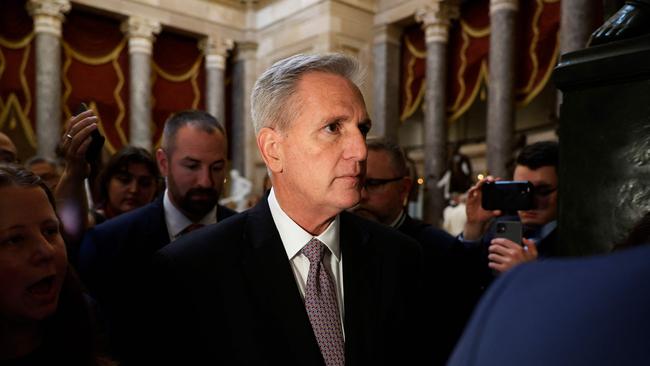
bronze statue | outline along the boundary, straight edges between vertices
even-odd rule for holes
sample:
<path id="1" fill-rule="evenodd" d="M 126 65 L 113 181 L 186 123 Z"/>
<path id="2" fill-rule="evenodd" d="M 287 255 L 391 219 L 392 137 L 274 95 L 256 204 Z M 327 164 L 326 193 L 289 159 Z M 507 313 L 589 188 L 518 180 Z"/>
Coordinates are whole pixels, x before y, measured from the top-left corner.
<path id="1" fill-rule="evenodd" d="M 591 46 L 612 42 L 635 37 L 650 33 L 650 0 L 628 0 L 621 9 L 612 16 L 592 34 L 589 44 Z"/>

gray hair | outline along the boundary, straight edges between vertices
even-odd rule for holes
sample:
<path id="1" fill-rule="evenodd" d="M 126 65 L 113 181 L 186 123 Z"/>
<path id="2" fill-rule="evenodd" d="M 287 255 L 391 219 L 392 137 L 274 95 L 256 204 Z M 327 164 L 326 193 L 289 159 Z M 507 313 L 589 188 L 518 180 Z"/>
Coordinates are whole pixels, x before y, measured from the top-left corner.
<path id="1" fill-rule="evenodd" d="M 225 129 L 214 116 L 204 111 L 198 110 L 185 110 L 173 114 L 165 123 L 163 131 L 161 147 L 165 150 L 167 154 L 171 154 L 175 147 L 175 136 L 180 128 L 187 125 L 191 125 L 204 131 L 211 134 L 216 131 L 220 131 L 224 137 L 226 136 Z"/>
<path id="2" fill-rule="evenodd" d="M 251 108 L 252 118 L 256 134 L 264 127 L 270 127 L 277 128 L 282 131 L 287 129 L 288 125 L 296 116 L 299 108 L 287 105 L 289 101 L 296 93 L 297 85 L 303 75 L 310 72 L 321 72 L 338 75 L 350 81 L 358 87 L 363 80 L 363 73 L 357 60 L 347 55 L 336 53 L 313 55 L 299 54 L 276 62 L 259 77 L 254 86 L 251 96 Z"/>

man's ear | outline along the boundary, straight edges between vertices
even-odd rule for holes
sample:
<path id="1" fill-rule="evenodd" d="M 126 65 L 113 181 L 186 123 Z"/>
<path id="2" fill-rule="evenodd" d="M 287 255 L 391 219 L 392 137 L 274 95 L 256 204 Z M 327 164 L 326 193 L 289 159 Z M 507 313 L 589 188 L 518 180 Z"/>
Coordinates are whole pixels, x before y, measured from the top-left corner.
<path id="1" fill-rule="evenodd" d="M 264 127 L 259 132 L 257 138 L 257 142 L 259 150 L 266 165 L 269 170 L 274 173 L 280 173 L 283 169 L 283 163 L 282 148 L 283 136 L 276 131 L 268 127 Z"/>
<path id="2" fill-rule="evenodd" d="M 166 177 L 168 176 L 169 166 L 169 160 L 168 160 L 166 152 L 161 148 L 160 148 L 156 150 L 156 158 L 158 166 L 159 169 L 162 176 Z"/>

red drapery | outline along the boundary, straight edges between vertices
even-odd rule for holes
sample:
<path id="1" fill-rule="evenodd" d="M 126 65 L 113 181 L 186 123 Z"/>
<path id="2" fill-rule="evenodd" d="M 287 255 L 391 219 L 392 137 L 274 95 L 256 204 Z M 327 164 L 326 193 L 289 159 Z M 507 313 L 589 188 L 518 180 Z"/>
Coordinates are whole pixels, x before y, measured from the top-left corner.
<path id="1" fill-rule="evenodd" d="M 127 39 L 120 29 L 120 20 L 74 8 L 64 18 L 62 40 L 62 119 L 64 124 L 82 101 L 88 104 L 98 113 L 100 130 L 107 138 L 105 147 L 111 154 L 128 143 L 129 129 L 129 72 Z M 0 5 L 0 130 L 8 134 L 17 145 L 20 157 L 24 159 L 34 154 L 37 146 L 35 127 L 35 69 L 33 19 L 26 11 L 26 0 L 1 0 Z M 198 39 L 163 31 L 154 42 L 152 73 L 153 145 L 159 144 L 164 121 L 175 111 L 191 108 L 204 108 L 205 74 L 203 56 L 197 46 Z"/>
<path id="2" fill-rule="evenodd" d="M 480 0 L 465 3 L 461 8 L 461 19 L 450 28 L 448 59 L 447 88 L 447 110 L 450 122 L 456 120 L 471 106 L 479 92 L 482 84 L 487 82 L 490 27 L 489 26 L 489 0 Z M 547 83 L 558 56 L 558 33 L 560 21 L 560 0 L 532 0 L 520 3 L 520 9 L 518 13 L 517 45 L 516 96 L 518 105 L 526 105 L 537 96 Z M 402 45 L 401 120 L 405 120 L 415 113 L 422 103 L 426 63 L 426 48 L 423 31 L 419 25 L 405 29 Z"/>
<path id="3" fill-rule="evenodd" d="M 0 130 L 8 135 L 15 143 L 19 152 L 19 158 L 23 160 L 31 156 L 35 153 L 37 145 L 35 134 L 34 118 L 35 112 L 35 68 L 33 30 L 33 20 L 27 12 L 24 0 L 2 0 L 0 4 Z"/>
<path id="4" fill-rule="evenodd" d="M 192 108 L 197 109 L 204 109 L 205 76 L 204 57 L 198 46 L 197 39 L 167 32 L 162 32 L 157 38 L 154 48 L 153 59 L 153 99 L 152 103 L 154 128 L 153 135 L 155 146 L 159 145 L 165 120 L 173 113 L 180 110 Z"/>

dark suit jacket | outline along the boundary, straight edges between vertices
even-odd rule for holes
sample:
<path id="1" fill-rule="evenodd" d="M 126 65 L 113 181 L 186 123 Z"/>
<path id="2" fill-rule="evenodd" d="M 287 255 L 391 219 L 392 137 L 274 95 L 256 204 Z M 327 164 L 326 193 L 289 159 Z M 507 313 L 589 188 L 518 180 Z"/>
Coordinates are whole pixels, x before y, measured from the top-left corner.
<path id="1" fill-rule="evenodd" d="M 256 207 L 204 230 L 191 233 L 159 251 L 153 265 L 151 298 L 156 305 L 150 321 L 151 339 L 155 349 L 144 354 L 145 358 L 155 355 L 154 363 L 193 365 L 203 364 L 222 365 L 324 365 L 323 361 L 285 250 L 269 210 L 267 199 L 263 199 Z M 344 319 L 346 365 L 379 365 L 418 364 L 419 321 L 421 252 L 417 243 L 393 230 L 344 212 L 340 214 L 341 224 L 340 242 L 343 261 Z"/>
<path id="2" fill-rule="evenodd" d="M 92 296 L 96 299 L 102 316 L 106 319 L 109 332 L 110 346 L 117 359 L 127 357 L 133 346 L 139 343 L 134 327 L 138 322 L 139 312 L 135 310 L 143 297 L 142 281 L 153 254 L 170 242 L 165 220 L 162 195 L 150 204 L 116 217 L 92 228 L 84 236 L 79 255 L 78 269 L 82 280 Z M 217 219 L 220 221 L 236 213 L 222 206 L 217 207 Z"/>
<path id="3" fill-rule="evenodd" d="M 426 341 L 428 345 L 427 365 L 444 365 L 452 351 L 482 293 L 480 289 L 480 280 L 474 274 L 477 267 L 484 263 L 482 251 L 467 248 L 456 238 L 446 232 L 407 215 L 404 221 L 398 230 L 418 241 L 422 247 L 424 256 L 424 285 L 426 289 L 424 299 L 430 317 L 426 320 L 432 323 L 428 326 L 431 330 L 427 332 Z"/>
<path id="4" fill-rule="evenodd" d="M 650 363 L 650 271 L 650 247 L 644 246 L 605 256 L 568 260 L 551 259 L 523 265 L 514 269 L 495 282 L 480 303 L 450 361 L 450 366 L 491 365 L 641 365 Z"/>

